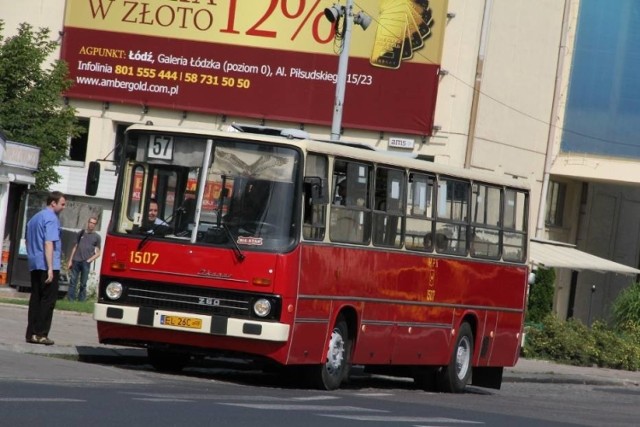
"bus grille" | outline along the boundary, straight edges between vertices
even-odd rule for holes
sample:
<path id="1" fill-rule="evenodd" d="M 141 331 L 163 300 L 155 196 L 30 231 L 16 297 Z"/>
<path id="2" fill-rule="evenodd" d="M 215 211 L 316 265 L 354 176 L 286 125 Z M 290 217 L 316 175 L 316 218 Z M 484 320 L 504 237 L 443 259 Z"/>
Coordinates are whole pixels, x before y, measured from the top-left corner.
<path id="1" fill-rule="evenodd" d="M 279 318 L 280 306 L 280 299 L 272 295 L 239 292 L 216 289 L 172 285 L 149 282 L 128 282 L 123 296 L 118 302 L 106 300 L 110 303 L 116 303 L 125 305 L 142 306 L 155 309 L 178 311 L 201 314 L 243 318 L 255 318 L 252 308 L 253 302 L 260 298 L 267 298 L 271 303 L 273 308 L 270 316 L 261 320 L 271 320 Z"/>

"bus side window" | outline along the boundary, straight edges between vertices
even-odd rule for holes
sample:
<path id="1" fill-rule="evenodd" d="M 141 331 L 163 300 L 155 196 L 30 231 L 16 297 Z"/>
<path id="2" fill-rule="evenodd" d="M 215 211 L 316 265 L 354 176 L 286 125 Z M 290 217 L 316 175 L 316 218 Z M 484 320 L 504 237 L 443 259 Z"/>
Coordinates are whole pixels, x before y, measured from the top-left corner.
<path id="1" fill-rule="evenodd" d="M 129 194 L 129 199 L 127 203 L 127 218 L 134 223 L 140 224 L 142 208 L 141 201 L 144 188 L 144 184 L 146 179 L 145 168 L 141 165 L 135 165 L 131 170 Z"/>
<path id="2" fill-rule="evenodd" d="M 434 192 L 435 177 L 413 172 L 409 174 L 406 201 L 406 208 L 405 247 L 410 250 L 425 251 L 432 252 L 436 240 L 433 238 Z"/>
<path id="3" fill-rule="evenodd" d="M 370 240 L 371 230 L 370 183 L 371 165 L 341 160 L 336 160 L 334 164 L 333 180 L 334 200 L 339 200 L 338 204 L 332 203 L 330 213 L 330 239 L 333 241 L 364 244 L 368 244 Z M 344 196 L 339 196 L 340 187 L 338 183 L 346 182 Z"/>
<path id="4" fill-rule="evenodd" d="M 474 257 L 496 259 L 500 257 L 500 242 L 501 238 L 500 225 L 500 217 L 502 206 L 502 192 L 501 188 L 477 183 L 473 183 L 472 187 L 471 202 L 471 224 L 470 255 Z"/>
<path id="5" fill-rule="evenodd" d="M 515 261 L 520 262 L 526 259 L 526 250 L 527 234 L 528 198 L 525 192 L 512 189 L 506 189 L 504 200 L 503 223 L 503 259 L 506 261 Z"/>
<path id="6" fill-rule="evenodd" d="M 467 237 L 468 227 L 470 183 L 466 181 L 456 180 L 449 178 L 440 178 L 438 182 L 437 193 L 436 250 L 440 252 L 459 255 L 466 255 L 467 251 Z M 444 236 L 439 238 L 439 234 Z"/>
<path id="7" fill-rule="evenodd" d="M 402 247 L 402 222 L 404 207 L 404 197 L 405 177 L 403 171 L 380 167 L 376 171 L 373 222 L 373 234 L 372 239 L 375 246 Z"/>
<path id="8" fill-rule="evenodd" d="M 324 240 L 326 227 L 326 203 L 319 203 L 313 200 L 313 196 L 314 190 L 311 185 L 320 185 L 324 182 L 324 187 L 321 191 L 329 192 L 329 187 L 326 185 L 328 176 L 327 157 L 313 154 L 307 156 L 305 167 L 305 177 L 311 177 L 305 185 L 303 212 L 303 238 L 306 240 L 314 240 L 319 241 Z M 326 200 L 328 195 L 323 195 Z"/>

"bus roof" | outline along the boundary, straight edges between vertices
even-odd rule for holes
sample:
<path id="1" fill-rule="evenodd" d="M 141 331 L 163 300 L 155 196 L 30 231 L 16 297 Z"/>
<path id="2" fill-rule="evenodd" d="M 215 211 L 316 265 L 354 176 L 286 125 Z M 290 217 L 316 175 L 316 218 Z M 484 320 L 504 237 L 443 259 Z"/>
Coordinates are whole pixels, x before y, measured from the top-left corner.
<path id="1" fill-rule="evenodd" d="M 521 178 L 499 174 L 494 172 L 482 171 L 441 164 L 415 158 L 404 153 L 381 150 L 367 144 L 341 141 L 318 140 L 309 138 L 299 139 L 300 136 L 307 136 L 305 131 L 292 132 L 289 128 L 271 128 L 260 126 L 237 126 L 228 131 L 210 130 L 204 129 L 134 124 L 129 127 L 127 131 L 174 133 L 197 136 L 216 138 L 234 138 L 259 142 L 267 142 L 298 147 L 308 152 L 318 153 L 359 160 L 365 162 L 374 162 L 402 168 L 494 184 L 526 190 L 530 188 L 528 181 Z M 251 131 L 242 131 L 237 129 L 246 129 Z"/>

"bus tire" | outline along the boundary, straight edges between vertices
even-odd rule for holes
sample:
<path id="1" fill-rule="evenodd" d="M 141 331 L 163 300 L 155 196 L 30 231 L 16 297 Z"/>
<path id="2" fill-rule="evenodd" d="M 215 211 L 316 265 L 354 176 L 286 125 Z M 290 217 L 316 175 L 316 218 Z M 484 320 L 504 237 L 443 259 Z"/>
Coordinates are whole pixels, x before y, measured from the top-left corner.
<path id="1" fill-rule="evenodd" d="M 334 390 L 339 388 L 341 384 L 348 376 L 351 363 L 351 355 L 352 339 L 350 338 L 347 324 L 343 317 L 339 317 L 337 320 L 330 337 L 326 355 L 326 363 L 312 367 L 310 372 L 312 385 L 322 390 Z"/>
<path id="2" fill-rule="evenodd" d="M 158 348 L 151 347 L 147 349 L 147 355 L 149 362 L 156 371 L 163 372 L 180 372 L 188 363 L 190 359 L 190 355 L 187 353 L 167 350 Z"/>
<path id="3" fill-rule="evenodd" d="M 465 322 L 460 327 L 450 360 L 449 365 L 440 369 L 437 374 L 437 383 L 438 391 L 450 393 L 459 393 L 463 392 L 471 377 L 472 369 L 473 343 L 473 334 L 470 325 Z"/>

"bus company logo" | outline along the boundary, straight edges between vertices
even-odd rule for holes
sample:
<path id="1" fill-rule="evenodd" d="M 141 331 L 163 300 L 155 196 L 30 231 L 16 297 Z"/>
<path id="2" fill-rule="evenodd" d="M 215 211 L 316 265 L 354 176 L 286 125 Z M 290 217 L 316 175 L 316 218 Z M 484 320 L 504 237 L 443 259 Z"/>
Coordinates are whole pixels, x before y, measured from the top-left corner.
<path id="1" fill-rule="evenodd" d="M 199 305 L 212 306 L 216 307 L 220 306 L 221 302 L 219 299 L 215 298 L 203 297 L 199 297 L 198 302 Z"/>
<path id="2" fill-rule="evenodd" d="M 196 275 L 210 278 L 223 279 L 228 279 L 232 277 L 232 275 L 230 274 L 221 273 L 217 272 L 213 272 L 206 269 L 201 269 Z"/>
<path id="3" fill-rule="evenodd" d="M 237 243 L 239 244 L 246 245 L 259 246 L 263 245 L 263 240 L 262 238 L 254 237 L 249 237 L 241 236 L 237 238 Z"/>

